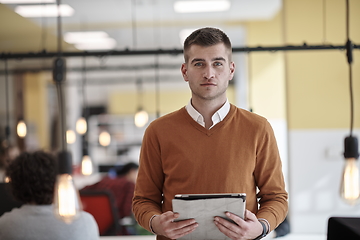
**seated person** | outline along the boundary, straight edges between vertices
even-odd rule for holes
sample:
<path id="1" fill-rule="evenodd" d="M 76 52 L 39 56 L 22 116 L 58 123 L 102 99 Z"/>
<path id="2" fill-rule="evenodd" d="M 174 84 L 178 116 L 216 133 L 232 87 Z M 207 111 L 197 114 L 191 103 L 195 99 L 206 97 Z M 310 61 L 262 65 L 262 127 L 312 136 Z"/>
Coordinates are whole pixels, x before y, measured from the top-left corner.
<path id="1" fill-rule="evenodd" d="M 0 197 L 0 216 L 2 216 L 5 212 L 9 212 L 10 211 L 14 208 L 18 208 L 23 204 L 20 202 L 15 200 L 12 195 L 9 188 L 10 188 L 9 183 L 7 183 L 5 175 L 5 170 L 8 164 L 16 154 L 16 148 L 11 147 L 8 145 L 6 140 L 0 140 Z"/>
<path id="2" fill-rule="evenodd" d="M 80 240 L 87 239 L 92 240 L 99 239 L 98 227 L 92 215 L 85 212 L 81 212 L 79 217 L 70 224 L 63 222 L 55 217 L 52 203 L 54 195 L 54 188 L 57 175 L 56 160 L 54 156 L 41 150 L 33 153 L 24 152 L 17 157 L 10 164 L 6 170 L 6 174 L 10 179 L 10 184 L 12 192 L 15 198 L 24 203 L 20 208 L 16 208 L 0 217 L 0 239 L 15 240 L 25 239 L 30 240 L 40 240 L 44 239 L 61 240 Z"/>
<path id="3" fill-rule="evenodd" d="M 135 183 L 137 177 L 138 169 L 138 164 L 131 162 L 126 164 L 122 167 L 117 170 L 117 176 L 115 177 L 106 176 L 96 183 L 85 187 L 81 190 L 109 190 L 113 194 L 116 204 L 118 211 L 118 215 L 119 219 L 123 219 L 125 217 L 132 216 L 132 212 L 131 208 L 134 191 Z M 130 233 L 123 227 L 117 235 L 129 235 Z"/>
<path id="4" fill-rule="evenodd" d="M 275 234 L 274 232 L 274 238 L 282 237 L 290 233 L 290 224 L 287 217 L 286 217 L 282 223 L 274 230 Z"/>

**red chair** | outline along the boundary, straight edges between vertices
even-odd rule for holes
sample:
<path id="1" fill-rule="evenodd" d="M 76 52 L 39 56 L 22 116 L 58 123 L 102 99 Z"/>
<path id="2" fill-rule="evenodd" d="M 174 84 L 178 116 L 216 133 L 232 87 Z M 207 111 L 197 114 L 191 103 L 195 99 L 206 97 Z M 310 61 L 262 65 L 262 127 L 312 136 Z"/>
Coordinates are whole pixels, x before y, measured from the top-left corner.
<path id="1" fill-rule="evenodd" d="M 93 215 L 98 225 L 99 231 L 100 236 L 114 236 L 118 234 L 119 228 L 119 220 L 116 207 L 114 198 L 111 192 L 104 190 L 79 190 L 80 197 L 84 211 L 88 212 Z"/>

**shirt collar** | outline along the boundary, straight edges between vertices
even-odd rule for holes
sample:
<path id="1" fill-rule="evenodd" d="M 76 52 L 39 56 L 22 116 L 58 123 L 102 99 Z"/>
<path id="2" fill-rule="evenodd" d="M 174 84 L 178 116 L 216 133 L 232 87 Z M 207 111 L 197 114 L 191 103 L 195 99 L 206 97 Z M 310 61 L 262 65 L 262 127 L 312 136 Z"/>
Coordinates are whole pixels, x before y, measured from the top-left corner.
<path id="1" fill-rule="evenodd" d="M 228 100 L 229 99 L 227 99 L 224 105 L 217 111 L 216 111 L 212 117 L 213 125 L 209 128 L 211 128 L 221 121 L 226 117 L 230 110 L 230 104 Z M 186 109 L 189 115 L 197 122 L 204 127 L 205 127 L 205 124 L 203 116 L 193 107 L 191 103 L 191 98 L 190 100 L 186 106 Z"/>

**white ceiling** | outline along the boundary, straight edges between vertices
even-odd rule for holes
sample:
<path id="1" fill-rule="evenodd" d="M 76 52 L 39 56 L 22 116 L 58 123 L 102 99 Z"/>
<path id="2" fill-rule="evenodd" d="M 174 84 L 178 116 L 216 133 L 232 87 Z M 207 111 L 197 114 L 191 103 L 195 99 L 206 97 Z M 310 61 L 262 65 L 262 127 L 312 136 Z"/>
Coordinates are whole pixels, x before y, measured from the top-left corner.
<path id="1" fill-rule="evenodd" d="M 106 31 L 113 38 L 117 41 L 117 49 L 121 50 L 126 48 L 133 49 L 174 48 L 181 48 L 181 43 L 179 37 L 180 30 L 185 29 L 194 29 L 205 26 L 211 26 L 218 27 L 227 32 L 234 45 L 242 45 L 244 34 L 241 28 L 241 24 L 247 21 L 258 20 L 264 20 L 272 18 L 281 8 L 282 4 L 281 0 L 229 0 L 231 3 L 231 9 L 225 12 L 203 13 L 176 13 L 173 8 L 173 5 L 176 0 L 62 0 L 61 3 L 70 5 L 76 11 L 72 17 L 62 17 L 62 30 L 63 34 L 69 31 L 90 31 L 99 30 Z M 56 18 L 31 18 L 38 26 L 53 29 L 54 34 L 56 34 Z M 7 5 L 9 8 L 14 9 L 18 5 Z"/>
<path id="2" fill-rule="evenodd" d="M 174 0 L 62 0 L 61 3 L 70 5 L 76 11 L 72 17 L 62 17 L 62 34 L 73 31 L 104 31 L 117 41 L 116 50 L 169 49 L 182 49 L 179 32 L 184 29 L 195 29 L 206 26 L 218 27 L 226 32 L 230 38 L 234 47 L 240 47 L 245 45 L 246 31 L 243 25 L 248 21 L 258 21 L 271 19 L 278 13 L 282 6 L 282 0 L 231 0 L 231 9 L 225 12 L 209 13 L 176 13 L 173 8 Z M 140 77 L 154 82 L 154 69 L 140 70 L 120 70 L 122 66 L 137 66 L 147 64 L 154 64 L 156 56 L 150 56 L 101 57 L 87 57 L 86 62 L 87 67 L 113 66 L 115 70 L 87 71 L 87 82 L 95 81 L 93 85 L 89 84 L 89 102 L 104 102 L 109 92 L 118 89 L 127 90 L 126 84 L 116 85 L 116 82 L 128 83 L 135 90 L 134 80 Z M 56 47 L 57 18 L 34 18 L 24 19 L 15 13 L 9 14 L 9 9 L 13 10 L 18 5 L 6 5 L 5 9 L 0 3 L 0 22 L 2 13 L 7 13 L 6 23 L 15 24 L 10 26 L 0 26 L 0 53 L 4 52 L 8 53 L 20 49 L 22 53 L 33 52 L 40 52 L 42 41 L 47 41 L 47 46 L 52 40 L 52 47 Z M 162 83 L 170 82 L 173 87 L 173 82 L 181 82 L 180 66 L 183 61 L 182 56 L 161 55 L 158 60 L 160 65 L 165 64 L 174 66 L 167 69 L 160 69 L 159 78 Z M 9 62 L 10 68 L 30 68 L 34 69 L 44 66 L 51 68 L 53 59 L 27 59 Z M 82 58 L 67 58 L 67 68 L 82 67 Z M 82 77 L 81 72 L 68 70 L 67 79 L 81 81 Z M 42 30 L 34 31 L 32 25 L 36 25 L 40 29 L 45 29 L 52 34 L 52 38 L 47 35 L 46 39 L 41 39 Z M 63 44 L 63 51 L 77 51 L 72 45 Z"/>

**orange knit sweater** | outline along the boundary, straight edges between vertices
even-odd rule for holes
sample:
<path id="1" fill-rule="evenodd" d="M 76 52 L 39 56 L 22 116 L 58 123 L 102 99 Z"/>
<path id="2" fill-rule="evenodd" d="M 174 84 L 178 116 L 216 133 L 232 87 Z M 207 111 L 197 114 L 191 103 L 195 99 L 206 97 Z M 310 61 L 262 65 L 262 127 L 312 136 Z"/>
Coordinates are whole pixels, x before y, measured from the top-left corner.
<path id="1" fill-rule="evenodd" d="M 152 216 L 172 209 L 171 201 L 175 194 L 214 193 L 233 193 L 238 192 L 247 194 L 247 209 L 256 214 L 258 218 L 264 218 L 269 221 L 272 230 L 284 220 L 288 210 L 287 194 L 282 173 L 281 162 L 272 128 L 266 119 L 262 117 L 231 105 L 230 111 L 225 119 L 210 129 L 206 129 L 193 120 L 184 108 L 164 116 L 152 122 L 146 130 L 143 140 L 140 157 L 140 165 L 133 202 L 133 210 L 135 217 L 140 225 L 149 230 L 149 221 Z M 158 240 L 167 238 L 158 236 Z M 257 195 L 257 186 L 259 190 Z"/>

